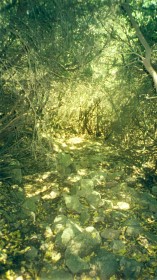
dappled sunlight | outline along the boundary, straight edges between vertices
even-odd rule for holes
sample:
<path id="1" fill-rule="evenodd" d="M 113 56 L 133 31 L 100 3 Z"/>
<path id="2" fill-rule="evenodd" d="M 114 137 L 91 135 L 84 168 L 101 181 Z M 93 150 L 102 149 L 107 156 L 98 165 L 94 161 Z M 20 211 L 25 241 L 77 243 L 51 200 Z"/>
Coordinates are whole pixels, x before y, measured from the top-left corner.
<path id="1" fill-rule="evenodd" d="M 108 158 L 102 156 L 106 150 L 106 147 L 90 141 L 88 143 L 82 139 L 77 140 L 75 145 L 80 145 L 80 150 L 76 149 L 73 154 L 65 153 L 56 150 L 57 170 L 54 175 L 51 171 L 33 175 L 34 181 L 32 185 L 25 185 L 25 189 L 27 193 L 27 197 L 35 197 L 40 194 L 42 201 L 41 213 L 43 211 L 42 208 L 47 203 L 53 203 L 52 207 L 55 209 L 55 213 L 64 213 L 68 220 L 65 222 L 65 218 L 61 219 L 59 224 L 55 218 L 56 227 L 52 226 L 54 243 L 60 247 L 62 242 L 65 249 L 69 241 L 71 243 L 75 236 L 75 227 L 82 233 L 85 226 L 93 225 L 96 228 L 103 239 L 102 245 L 107 251 L 113 250 L 113 253 L 121 255 L 127 254 L 127 245 L 130 239 L 143 231 L 143 227 L 136 220 L 132 222 L 132 214 L 140 209 L 140 195 L 133 189 L 128 187 L 124 181 L 125 177 L 124 168 L 124 164 L 117 161 L 112 170 L 108 161 L 111 153 L 109 153 Z M 52 253 L 46 253 L 45 258 L 48 262 L 58 262 L 62 257 L 59 249 L 54 248 Z M 33 203 L 33 208 L 32 207 L 32 201 L 27 201 L 27 210 L 30 206 L 30 215 L 33 219 L 32 214 L 32 210 L 36 209 Z M 66 150 L 69 151 L 73 141 L 67 139 L 66 144 Z M 81 248 L 81 243 L 76 244 L 76 248 Z M 56 202 L 60 201 L 60 206 L 56 208 Z M 75 259 L 76 263 L 80 262 L 84 265 L 80 259 Z M 71 270 L 71 260 L 67 262 Z M 117 150 L 115 155 L 111 147 L 112 155 L 117 156 Z M 41 218 L 36 215 L 35 222 Z M 113 241 L 113 247 L 107 240 Z M 69 169 L 72 163 L 75 168 Z M 61 237 L 58 236 L 58 229 L 61 233 Z M 141 254 L 139 252 L 138 257 L 142 260 Z M 132 182 L 128 176 L 128 182 Z M 29 175 L 27 179 L 32 180 Z M 86 168 L 81 168 L 83 164 Z M 126 230 L 127 235 L 123 234 Z M 38 203 L 35 199 L 34 203 Z M 131 247 L 129 251 L 131 255 Z M 44 212 L 42 217 L 45 217 Z M 134 254 L 131 256 L 135 258 Z M 133 182 L 135 182 L 135 176 Z M 118 238 L 118 240 L 113 240 Z"/>
<path id="2" fill-rule="evenodd" d="M 88 175 L 89 170 L 87 169 L 80 169 L 79 168 L 78 173 L 80 176 L 84 176 Z"/>
<path id="3" fill-rule="evenodd" d="M 36 1 L 24 0 L 0 0 L 0 151 L 0 279 L 5 280 L 136 280 L 153 280 L 157 279 L 157 144 L 157 62 L 157 7 L 154 0 L 135 1 L 73 0 L 60 1 L 40 0 Z"/>
<path id="4" fill-rule="evenodd" d="M 69 139 L 68 139 L 67 143 L 71 145 L 71 144 L 74 145 L 80 144 L 81 143 L 85 141 L 83 140 L 85 140 L 83 136 L 81 137 L 73 137 Z"/>
<path id="5" fill-rule="evenodd" d="M 25 222 L 22 221 L 23 227 L 33 226 L 35 233 L 30 233 L 30 245 L 21 251 L 25 258 L 31 257 L 34 262 L 41 260 L 47 265 L 54 265 L 58 271 L 61 267 L 65 268 L 65 264 L 72 275 L 76 275 L 85 270 L 87 276 L 91 279 L 89 275 L 93 275 L 97 276 L 103 268 L 104 264 L 110 260 L 108 264 L 114 263 L 116 271 L 123 271 L 125 266 L 133 266 L 137 271 L 142 269 L 142 262 L 146 261 L 150 258 L 155 258 L 155 251 L 157 247 L 157 239 L 155 235 L 156 221 L 154 214 L 156 210 L 156 202 L 155 198 L 148 194 L 140 191 L 137 182 L 137 177 L 139 173 L 134 172 L 133 178 L 125 172 L 125 163 L 120 160 L 119 151 L 111 147 L 106 148 L 101 142 L 91 140 L 89 141 L 84 138 L 76 137 L 77 138 L 63 139 L 57 145 L 52 157 L 52 164 L 48 171 L 41 170 L 32 174 L 25 175 L 23 184 L 25 197 L 21 204 L 21 212 L 25 218 Z M 39 275 L 46 275 L 50 269 L 46 270 L 44 265 Z M 6 263 L 5 254 L 2 254 L 1 259 L 3 263 Z M 71 151 L 72 145 L 80 147 Z M 18 189 L 15 185 L 14 190 Z"/>
<path id="6" fill-rule="evenodd" d="M 114 209 L 125 210 L 131 209 L 130 208 L 130 207 L 129 203 L 122 201 L 117 202 L 117 205 L 114 206 Z"/>
<path id="7" fill-rule="evenodd" d="M 40 173 L 34 174 L 32 177 L 31 175 L 25 176 L 25 179 L 24 188 L 27 194 L 27 196 L 33 196 L 37 194 L 41 194 L 45 192 L 54 189 L 52 188 L 57 188 L 58 186 L 56 182 L 56 177 L 53 172 L 46 172 L 44 173 Z"/>

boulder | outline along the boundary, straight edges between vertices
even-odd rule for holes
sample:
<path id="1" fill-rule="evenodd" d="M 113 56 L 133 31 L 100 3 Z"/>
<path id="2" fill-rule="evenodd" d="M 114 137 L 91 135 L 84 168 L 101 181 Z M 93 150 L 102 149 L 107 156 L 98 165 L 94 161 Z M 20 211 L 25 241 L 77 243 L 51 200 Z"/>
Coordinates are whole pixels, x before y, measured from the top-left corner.
<path id="1" fill-rule="evenodd" d="M 118 254 L 122 254 L 126 253 L 126 246 L 122 240 L 114 240 L 112 245 L 113 251 L 114 253 Z"/>
<path id="2" fill-rule="evenodd" d="M 69 280 L 73 280 L 73 277 L 71 273 L 67 271 L 62 269 L 60 270 L 54 269 L 52 265 L 48 265 L 48 264 L 43 267 L 42 271 L 39 276 L 40 278 L 38 279 L 43 280 L 62 280 L 60 279 Z"/>
<path id="3" fill-rule="evenodd" d="M 96 191 L 92 191 L 91 194 L 90 192 L 86 198 L 88 202 L 92 207 L 96 208 L 102 205 L 103 203 L 103 201 L 102 201 L 100 193 Z"/>
<path id="4" fill-rule="evenodd" d="M 101 237 L 105 239 L 111 240 L 119 238 L 120 232 L 120 230 L 116 230 L 111 228 L 108 228 L 104 229 L 101 233 Z"/>
<path id="5" fill-rule="evenodd" d="M 55 239 L 55 243 L 59 248 L 64 249 L 67 247 L 69 242 L 76 236 L 82 232 L 82 228 L 74 222 L 71 220 L 66 218 L 66 220 L 65 222 L 65 217 L 62 215 L 60 215 L 60 219 L 57 221 L 60 223 L 56 224 L 55 225 L 55 230 L 57 230 L 56 238 Z M 56 222 L 56 219 L 55 220 Z"/>
<path id="6" fill-rule="evenodd" d="M 111 277 L 117 274 L 119 268 L 119 264 L 117 260 L 115 255 L 109 252 L 104 249 L 100 249 L 100 250 L 97 255 L 98 256 L 93 257 L 91 261 L 100 277 L 101 280 L 109 280 L 110 278 Z"/>
<path id="7" fill-rule="evenodd" d="M 38 255 L 38 250 L 33 246 L 31 246 L 27 252 L 26 251 L 25 256 L 28 261 L 32 261 L 36 259 Z"/>
<path id="8" fill-rule="evenodd" d="M 81 257 L 81 258 L 89 255 L 96 249 L 101 242 L 101 238 L 97 230 L 93 227 L 87 227 L 83 232 L 75 236 L 72 240 L 68 245 L 65 253 L 66 257 L 68 255 L 73 255 Z"/>
<path id="9" fill-rule="evenodd" d="M 120 261 L 120 266 L 122 273 L 123 271 L 124 279 L 132 280 L 135 279 L 139 279 L 140 273 L 141 273 L 142 265 L 141 263 L 133 259 L 128 259 L 124 257 L 122 257 L 122 259 Z"/>
<path id="10" fill-rule="evenodd" d="M 142 231 L 143 233 L 143 230 L 141 226 L 140 225 L 139 221 L 135 219 L 131 219 L 127 220 L 124 224 L 124 225 L 126 228 L 126 234 L 129 236 L 133 236 L 137 237 Z"/>
<path id="11" fill-rule="evenodd" d="M 66 255 L 65 261 L 66 263 L 66 265 L 73 274 L 81 273 L 85 271 L 89 270 L 90 266 L 89 268 L 89 264 L 78 256 L 74 255 Z"/>
<path id="12" fill-rule="evenodd" d="M 64 196 L 64 200 L 67 208 L 73 211 L 75 211 L 79 213 L 81 213 L 82 208 L 82 204 L 80 203 L 79 198 L 77 195 L 69 195 L 65 194 Z"/>

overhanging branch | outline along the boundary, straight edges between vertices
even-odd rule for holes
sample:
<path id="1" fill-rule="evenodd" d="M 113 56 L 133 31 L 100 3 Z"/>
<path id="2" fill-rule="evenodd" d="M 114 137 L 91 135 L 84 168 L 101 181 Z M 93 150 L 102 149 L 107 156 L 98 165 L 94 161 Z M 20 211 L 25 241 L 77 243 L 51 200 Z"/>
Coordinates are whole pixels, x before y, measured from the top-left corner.
<path id="1" fill-rule="evenodd" d="M 125 3 L 121 6 L 123 6 L 123 8 L 126 12 L 130 20 L 132 25 L 135 30 L 137 36 L 140 42 L 141 43 L 145 50 L 145 57 L 142 57 L 142 62 L 149 74 L 152 76 L 154 84 L 157 93 L 157 73 L 153 67 L 151 63 L 151 52 L 152 54 L 151 48 L 149 44 L 146 40 L 139 27 L 137 23 L 132 15 L 131 9 L 129 5 L 129 3 Z"/>

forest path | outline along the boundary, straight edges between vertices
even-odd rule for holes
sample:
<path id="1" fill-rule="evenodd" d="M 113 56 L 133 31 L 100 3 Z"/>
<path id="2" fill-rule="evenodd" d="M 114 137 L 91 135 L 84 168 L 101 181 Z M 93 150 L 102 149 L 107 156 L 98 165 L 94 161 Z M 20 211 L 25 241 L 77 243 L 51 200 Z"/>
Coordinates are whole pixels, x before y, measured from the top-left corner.
<path id="1" fill-rule="evenodd" d="M 39 274 L 41 279 L 61 279 L 62 276 L 67 279 L 156 279 L 149 277 L 155 275 L 154 269 L 157 245 L 156 228 L 157 208 L 156 197 L 148 192 L 144 191 L 137 179 L 135 169 L 135 175 L 131 177 L 128 173 L 130 163 L 125 160 L 113 146 L 109 146 L 100 141 L 97 141 L 80 137 L 72 137 L 68 139 L 59 139 L 54 146 L 54 152 L 52 164 L 53 170 L 44 173 L 34 180 L 37 182 L 31 187 L 25 186 L 27 195 L 30 196 L 30 201 L 34 197 L 35 201 L 40 198 L 40 207 L 36 208 L 35 221 L 36 226 L 42 229 L 43 234 L 40 238 L 42 252 L 46 266 L 44 265 Z M 91 230 L 91 236 L 86 237 L 87 232 Z"/>
<path id="2" fill-rule="evenodd" d="M 15 200 L 6 210 L 7 230 L 7 235 L 10 240 L 9 254 L 13 250 L 12 262 L 14 263 L 13 270 L 16 277 L 12 278 L 5 277 L 0 279 L 17 279 L 17 275 L 21 280 L 26 279 L 46 280 L 50 279 L 59 280 L 63 278 L 69 280 L 75 279 L 82 280 L 110 280 L 135 279 L 142 280 L 155 279 L 157 268 L 156 264 L 157 242 L 156 232 L 157 228 L 157 205 L 156 201 L 157 191 L 156 185 L 151 192 L 144 189 L 138 179 L 138 170 L 132 166 L 133 160 L 123 156 L 114 146 L 110 146 L 94 139 L 86 139 L 82 137 L 72 137 L 70 138 L 58 138 L 53 145 L 52 154 L 48 154 L 39 162 L 40 170 L 30 162 L 30 167 L 24 177 L 23 190 L 14 185 L 10 198 Z M 134 174 L 130 174 L 130 166 L 134 169 Z M 45 168 L 46 162 L 49 167 Z M 10 206 L 10 214 L 8 214 Z"/>

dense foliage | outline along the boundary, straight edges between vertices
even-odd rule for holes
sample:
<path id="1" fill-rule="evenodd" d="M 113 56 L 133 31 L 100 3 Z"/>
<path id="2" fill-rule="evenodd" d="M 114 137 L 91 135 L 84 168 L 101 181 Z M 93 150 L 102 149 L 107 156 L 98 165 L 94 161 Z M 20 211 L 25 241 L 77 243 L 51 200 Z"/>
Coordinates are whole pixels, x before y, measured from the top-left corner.
<path id="1" fill-rule="evenodd" d="M 53 220 L 60 213 L 67 211 L 67 215 L 69 219 L 76 214 L 74 222 L 82 215 L 86 226 L 93 225 L 98 230 L 102 227 L 92 219 L 87 209 L 91 202 L 85 195 L 81 196 L 77 191 L 74 201 L 78 207 L 73 209 L 67 202 L 75 193 L 71 192 L 71 185 L 82 180 L 92 180 L 101 196 L 88 186 L 95 200 L 101 200 L 105 195 L 105 188 L 99 189 L 104 184 L 97 179 L 98 174 L 91 179 L 90 167 L 94 173 L 98 167 L 100 173 L 107 169 L 107 174 L 113 169 L 114 174 L 122 171 L 123 175 L 117 176 L 121 183 L 132 176 L 134 181 L 129 186 L 135 186 L 137 193 L 133 193 L 126 186 L 126 192 L 130 191 L 134 200 L 140 189 L 150 192 L 157 183 L 157 31 L 157 6 L 155 0 L 85 0 L 33 0 L 1 0 L 0 7 L 0 138 L 0 188 L 2 208 L 0 214 L 5 217 L 0 220 L 0 233 L 2 237 L 2 243 L 0 247 L 0 272 L 5 279 L 16 279 L 16 270 L 21 271 L 26 279 L 37 279 L 43 263 L 57 262 L 60 258 L 56 253 L 58 260 L 54 261 L 49 251 L 45 252 L 48 245 L 40 245 L 49 243 L 47 229 L 50 223 L 45 211 L 54 211 Z M 92 148 L 80 143 L 77 148 L 67 141 L 72 136 L 92 139 L 94 152 L 99 154 L 95 159 Z M 155 232 L 157 209 L 153 206 L 154 200 L 150 200 L 148 206 L 152 220 L 151 230 Z M 51 180 L 56 193 L 54 206 L 45 199 L 44 192 L 51 189 Z M 127 256 L 143 262 L 148 261 L 140 255 L 132 255 L 131 250 Z M 148 249 L 150 258 L 154 258 L 155 240 Z M 120 279 L 122 274 L 129 278 L 129 274 L 121 269 L 115 279 Z M 143 219 L 148 219 L 146 212 L 140 218 L 147 232 L 148 227 Z M 147 277 L 149 273 L 154 277 L 153 263 L 146 272 Z M 37 269 L 31 268 L 31 258 L 36 260 Z M 100 218 L 101 214 L 94 210 L 89 208 L 92 213 Z M 45 183 L 46 177 L 48 186 L 46 190 L 39 183 Z M 99 141 L 102 147 L 95 148 L 95 141 Z M 91 160 L 96 166 L 91 165 L 87 162 L 92 153 Z M 53 171 L 53 175 L 38 174 Z M 67 177 L 74 173 L 82 177 Z M 138 244 L 142 244 L 142 238 L 138 236 Z M 120 213 L 123 222 L 128 219 Z M 111 252 L 111 248 L 108 243 L 105 248 Z M 138 208 L 135 201 L 134 216 Z M 120 248 L 121 254 L 125 255 L 126 251 Z M 109 201 L 114 192 L 116 189 L 108 196 Z M 33 182 L 35 186 L 35 194 L 33 194 Z M 59 210 L 63 207 L 62 202 L 67 209 Z M 67 268 L 71 267 L 69 258 Z M 94 279 L 81 277 L 75 279 Z M 157 196 L 154 188 L 152 195 Z M 33 248 L 32 256 L 29 247 Z M 56 228 L 52 233 L 56 236 Z M 108 151 L 108 158 L 104 158 Z M 33 200 L 27 202 L 28 197 Z M 112 178 L 113 184 L 117 181 Z M 65 198 L 68 192 L 70 197 Z M 118 217 L 119 228 L 121 223 Z M 32 227 L 28 226 L 31 220 Z M 69 220 L 66 225 L 73 222 Z M 80 220 L 81 226 L 85 224 Z M 41 235 L 45 236 L 44 242 Z M 61 251 L 66 249 L 61 246 Z M 125 263 L 124 258 L 120 263 Z M 143 197 L 143 209 L 145 202 Z M 80 205 L 79 199 L 83 200 Z M 94 204 L 95 209 L 99 206 Z M 107 217 L 106 223 L 110 222 Z M 63 266 L 62 260 L 59 265 Z M 79 155 L 81 159 L 77 162 Z M 129 243 L 129 238 L 125 241 Z"/>

